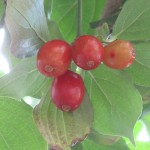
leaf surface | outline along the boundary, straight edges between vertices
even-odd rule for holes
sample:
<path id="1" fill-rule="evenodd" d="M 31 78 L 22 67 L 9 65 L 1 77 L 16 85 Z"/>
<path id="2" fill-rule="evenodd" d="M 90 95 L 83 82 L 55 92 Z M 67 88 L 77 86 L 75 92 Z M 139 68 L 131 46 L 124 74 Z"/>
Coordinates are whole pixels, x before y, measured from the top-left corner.
<path id="1" fill-rule="evenodd" d="M 36 60 L 35 57 L 31 57 L 33 58 L 27 58 L 23 60 L 8 74 L 0 78 L 0 97 L 4 96 L 9 97 L 11 97 L 19 100 L 25 96 L 31 96 L 39 98 L 41 98 L 43 91 L 45 91 L 45 87 L 48 87 L 50 84 L 49 78 L 47 78 L 39 73 L 36 67 L 36 63 L 35 65 Z"/>
<path id="2" fill-rule="evenodd" d="M 113 29 L 113 36 L 115 36 L 120 39 L 133 40 L 131 41 L 144 40 L 148 40 L 150 37 L 150 23 L 148 20 L 150 17 L 150 1 L 146 0 L 128 0 L 124 5 L 121 12 L 118 17 Z"/>
<path id="3" fill-rule="evenodd" d="M 7 3 L 6 12 L 6 16 L 5 21 L 11 37 L 11 51 L 17 56 L 23 58 L 29 56 L 35 55 L 40 46 L 50 38 L 44 10 L 44 7 L 43 0 L 8 0 Z"/>
<path id="4" fill-rule="evenodd" d="M 47 148 L 47 144 L 42 137 L 37 129 L 37 128 L 32 118 L 32 111 L 31 107 L 30 107 L 23 102 L 20 102 L 14 99 L 4 97 L 0 97 L 0 149 L 3 150 L 11 150 L 29 149 L 36 150 L 46 150 Z"/>
<path id="5" fill-rule="evenodd" d="M 84 80 L 86 84 L 86 86 L 90 95 L 90 98 L 93 105 L 94 113 L 94 126 L 95 130 L 101 134 L 108 135 L 124 136 L 130 138 L 130 139 L 134 144 L 133 134 L 133 130 L 134 126 L 142 111 L 142 105 L 141 96 L 137 90 L 132 84 L 130 80 L 127 79 L 122 72 L 111 69 L 108 68 L 103 65 L 93 71 L 85 73 Z M 136 108 L 135 106 L 136 103 Z"/>
<path id="6" fill-rule="evenodd" d="M 84 99 L 80 107 L 76 110 L 72 112 L 63 112 L 57 109 L 55 105 L 53 103 L 50 97 L 50 93 L 48 89 L 48 91 L 41 101 L 35 108 L 33 112 L 33 116 L 36 123 L 41 133 L 53 149 L 56 148 L 60 148 L 65 150 L 69 150 L 71 145 L 73 145 L 80 141 L 85 139 L 85 137 L 89 134 L 93 118 L 93 113 L 90 101 L 88 96 L 86 93 Z"/>
<path id="7" fill-rule="evenodd" d="M 71 42 L 75 39 L 77 30 L 77 12 L 76 14 L 77 6 L 77 0 L 69 1 L 71 0 L 63 0 L 65 1 L 59 0 L 54 0 L 51 6 L 51 12 L 52 12 L 51 16 L 51 20 L 55 21 L 58 25 L 63 36 L 65 40 Z M 81 34 L 85 34 L 92 33 L 94 32 L 90 30 L 90 22 L 94 21 L 99 19 L 105 3 L 105 0 L 94 0 L 90 1 L 84 0 L 82 2 L 82 24 L 83 30 Z"/>
<path id="8" fill-rule="evenodd" d="M 139 43 L 134 43 L 134 45 L 136 52 L 136 58 L 133 64 L 128 68 L 126 70 L 130 75 L 133 79 L 134 83 L 141 86 L 146 86 L 150 87 L 150 77 L 149 79 L 150 73 L 150 43 L 148 42 L 141 42 Z"/>

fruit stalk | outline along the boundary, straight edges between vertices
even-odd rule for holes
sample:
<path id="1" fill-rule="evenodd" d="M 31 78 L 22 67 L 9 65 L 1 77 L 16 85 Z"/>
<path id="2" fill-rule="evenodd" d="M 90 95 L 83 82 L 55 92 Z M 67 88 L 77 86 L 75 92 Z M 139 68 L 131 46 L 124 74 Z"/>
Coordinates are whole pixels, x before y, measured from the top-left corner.
<path id="1" fill-rule="evenodd" d="M 77 5 L 77 37 L 79 37 L 82 33 L 82 0 L 78 0 Z"/>

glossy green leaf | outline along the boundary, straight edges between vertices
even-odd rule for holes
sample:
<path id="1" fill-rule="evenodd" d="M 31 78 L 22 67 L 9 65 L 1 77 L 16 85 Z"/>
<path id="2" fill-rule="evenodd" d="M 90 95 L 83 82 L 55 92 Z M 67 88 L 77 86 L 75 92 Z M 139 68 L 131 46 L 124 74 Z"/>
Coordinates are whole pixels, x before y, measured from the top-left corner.
<path id="1" fill-rule="evenodd" d="M 133 146 L 127 139 L 126 142 L 130 150 L 148 150 L 150 146 L 150 142 L 147 140 L 147 136 L 145 132 L 146 131 L 145 124 L 144 125 L 143 120 L 141 121 L 140 119 L 136 124 L 134 130 L 135 144 L 137 146 Z"/>
<path id="2" fill-rule="evenodd" d="M 57 24 L 56 22 L 51 20 L 52 9 L 53 5 L 53 1 L 51 0 L 44 0 L 44 8 L 47 20 L 48 26 L 49 31 L 51 35 L 51 39 L 63 39 L 63 37 L 58 25 Z"/>
<path id="3" fill-rule="evenodd" d="M 143 124 L 141 120 L 138 120 L 135 125 L 133 132 L 135 140 L 136 143 L 138 140 L 139 133 L 141 132 L 143 128 Z M 133 146 L 131 142 L 129 143 Z M 127 141 L 127 143 L 128 143 L 128 142 Z"/>
<path id="4" fill-rule="evenodd" d="M 83 29 L 82 27 L 83 31 L 82 30 L 83 34 L 87 34 L 91 33 L 90 34 L 93 32 L 91 30 L 90 23 L 101 18 L 102 13 L 105 5 L 106 0 L 91 0 L 93 1 L 82 0 L 82 5 L 83 5 L 82 9 L 83 7 L 82 12 L 83 16 L 82 17 L 82 23 Z"/>
<path id="5" fill-rule="evenodd" d="M 150 73 L 150 43 L 148 42 L 143 42 L 141 43 L 135 43 L 134 45 L 136 52 L 136 58 L 133 64 L 127 69 L 126 69 L 133 79 L 133 80 L 135 83 L 135 84 L 143 86 L 150 86 L 150 77 L 149 79 Z"/>
<path id="6" fill-rule="evenodd" d="M 50 91 L 48 90 L 42 98 L 40 103 L 34 108 L 33 115 L 35 121 L 41 133 L 53 149 L 57 148 L 59 149 L 61 148 L 65 150 L 69 150 L 71 145 L 73 145 L 82 140 L 89 134 L 91 126 L 93 119 L 93 112 L 89 98 L 87 94 L 86 93 L 83 101 L 80 107 L 76 110 L 72 112 L 63 112 L 57 109 L 56 107 L 51 100 L 50 95 Z"/>
<path id="7" fill-rule="evenodd" d="M 126 80 L 128 79 L 119 71 L 114 70 L 108 68 L 103 65 L 101 65 L 101 66 L 93 71 L 85 73 L 84 80 L 86 84 L 86 86 L 90 95 L 90 98 L 92 102 L 94 111 L 94 127 L 96 131 L 102 134 L 107 135 L 115 135 L 128 137 L 134 144 L 133 134 L 133 130 L 134 126 L 142 111 L 142 105 L 141 96 L 137 90 L 132 84 L 130 80 Z M 136 103 L 136 108 L 135 106 Z"/>
<path id="8" fill-rule="evenodd" d="M 113 31 L 113 35 L 120 39 L 133 40 L 131 41 L 140 40 L 148 40 L 150 37 L 150 22 L 148 21 L 150 17 L 150 1 L 148 0 L 128 0 L 124 5 L 120 14 L 114 26 Z"/>
<path id="9" fill-rule="evenodd" d="M 149 149 L 150 144 L 149 143 L 146 139 L 146 141 L 144 141 L 146 136 L 145 137 L 145 133 L 143 132 L 144 130 L 142 129 L 145 129 L 145 126 L 141 120 L 138 120 L 136 124 L 135 123 L 134 131 L 135 145 L 135 146 L 127 139 L 125 138 L 126 143 L 130 150 L 145 150 Z"/>
<path id="10" fill-rule="evenodd" d="M 42 44 L 50 38 L 49 31 L 48 33 L 48 28 L 45 15 L 44 8 L 43 0 L 9 0 L 8 2 L 7 0 L 6 15 L 6 19 L 5 17 L 7 27 L 9 31 L 11 38 L 11 51 L 17 56 L 23 58 L 25 57 L 34 55 Z"/>
<path id="11" fill-rule="evenodd" d="M 34 96 L 40 98 L 45 87 L 49 86 L 49 79 L 39 73 L 36 67 L 36 61 L 35 57 L 31 58 L 27 58 L 23 60 L 8 74 L 0 78 L 0 97 L 3 96 L 5 96 L 15 98 L 19 100 L 25 96 Z"/>
<path id="12" fill-rule="evenodd" d="M 47 144 L 42 137 L 37 129 L 32 117 L 32 110 L 29 106 L 22 102 L 17 101 L 14 99 L 4 97 L 0 97 L 0 149 L 3 150 L 19 150 L 23 149 L 30 150 L 47 150 Z"/>
<path id="13" fill-rule="evenodd" d="M 150 142 L 137 142 L 136 145 L 136 147 L 130 146 L 130 148 L 129 146 L 130 150 L 148 150 L 150 146 Z"/>
<path id="14" fill-rule="evenodd" d="M 150 114 L 147 115 L 142 118 L 142 120 L 145 126 L 149 137 L 149 142 L 150 140 Z"/>
<path id="15" fill-rule="evenodd" d="M 77 0 L 71 0 L 73 1 L 67 0 L 54 0 L 52 4 L 52 11 L 51 18 L 54 22 L 55 20 L 59 26 L 64 38 L 70 42 L 72 42 L 76 36 L 77 24 L 76 9 L 77 11 Z M 100 18 L 102 10 L 104 6 L 105 2 L 105 0 L 94 0 L 90 1 L 84 0 L 82 2 L 82 15 L 83 13 L 82 20 L 82 24 L 83 34 L 85 34 L 89 33 L 90 27 L 90 22 L 97 20 Z"/>
<path id="16" fill-rule="evenodd" d="M 63 41 L 63 37 L 59 28 L 56 22 L 49 20 L 48 21 L 48 27 L 51 34 L 51 39 L 62 39 Z"/>

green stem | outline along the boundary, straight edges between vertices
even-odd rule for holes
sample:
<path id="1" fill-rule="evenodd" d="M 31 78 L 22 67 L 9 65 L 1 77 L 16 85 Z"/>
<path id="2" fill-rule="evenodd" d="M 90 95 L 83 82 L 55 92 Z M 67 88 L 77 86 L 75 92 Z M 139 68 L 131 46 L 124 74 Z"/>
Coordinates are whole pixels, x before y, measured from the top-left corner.
<path id="1" fill-rule="evenodd" d="M 77 0 L 77 37 L 81 35 L 82 33 L 82 0 Z"/>
<path id="2" fill-rule="evenodd" d="M 79 37 L 82 33 L 82 0 L 77 0 L 77 37 Z M 80 74 L 81 76 L 83 74 L 83 70 L 81 68 L 77 67 L 76 69 L 76 73 Z"/>

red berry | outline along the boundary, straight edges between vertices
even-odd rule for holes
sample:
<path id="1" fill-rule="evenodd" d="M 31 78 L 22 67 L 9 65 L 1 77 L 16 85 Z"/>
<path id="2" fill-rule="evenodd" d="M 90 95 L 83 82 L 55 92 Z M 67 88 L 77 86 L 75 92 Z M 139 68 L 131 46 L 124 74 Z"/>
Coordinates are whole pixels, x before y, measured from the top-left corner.
<path id="1" fill-rule="evenodd" d="M 101 63 L 103 55 L 103 48 L 102 44 L 96 37 L 88 35 L 83 35 L 85 36 L 80 36 L 80 37 L 76 39 L 72 45 L 72 57 L 76 65 L 82 68 L 82 69 L 89 70 L 96 68 Z"/>
<path id="2" fill-rule="evenodd" d="M 51 92 L 51 96 L 54 103 L 57 107 L 63 111 L 72 111 L 78 108 L 80 105 L 84 97 L 84 83 L 80 75 L 68 70 L 66 73 L 54 79 L 52 83 Z"/>
<path id="3" fill-rule="evenodd" d="M 130 42 L 123 40 L 116 40 L 104 47 L 104 58 L 103 60 L 104 64 L 111 68 L 118 69 L 123 69 L 131 65 L 133 62 L 135 58 L 135 51 L 133 46 Z"/>
<path id="4" fill-rule="evenodd" d="M 68 69 L 70 65 L 71 59 L 71 46 L 67 43 L 65 41 L 59 40 L 51 40 L 53 41 L 49 41 L 42 46 L 39 50 L 39 51 L 37 55 L 37 67 L 40 72 L 44 75 L 50 77 L 56 77 L 61 75 L 65 73 Z"/>

